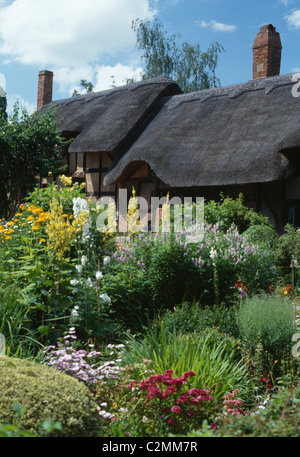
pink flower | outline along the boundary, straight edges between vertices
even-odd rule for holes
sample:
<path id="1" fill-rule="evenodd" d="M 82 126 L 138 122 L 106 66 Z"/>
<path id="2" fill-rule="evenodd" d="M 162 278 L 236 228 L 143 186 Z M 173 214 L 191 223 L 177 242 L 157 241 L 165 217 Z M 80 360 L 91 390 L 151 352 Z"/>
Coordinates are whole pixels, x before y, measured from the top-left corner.
<path id="1" fill-rule="evenodd" d="M 186 378 L 194 376 L 196 375 L 196 373 L 192 371 L 189 371 L 183 374 L 184 379 L 188 379 Z"/>
<path id="2" fill-rule="evenodd" d="M 189 397 L 188 393 L 182 393 L 184 394 L 180 395 L 179 400 L 178 398 L 177 403 L 184 403 L 188 401 L 189 401 Z"/>
<path id="3" fill-rule="evenodd" d="M 193 417 L 195 414 L 196 413 L 192 410 L 188 410 L 186 413 L 187 417 Z"/>
<path id="4" fill-rule="evenodd" d="M 167 396 L 175 393 L 175 389 L 172 385 L 171 387 L 168 387 L 165 391 L 165 393 Z"/>
<path id="5" fill-rule="evenodd" d="M 177 414 L 179 414 L 181 412 L 181 408 L 178 406 L 174 406 L 171 408 L 172 412 L 173 412 Z"/>

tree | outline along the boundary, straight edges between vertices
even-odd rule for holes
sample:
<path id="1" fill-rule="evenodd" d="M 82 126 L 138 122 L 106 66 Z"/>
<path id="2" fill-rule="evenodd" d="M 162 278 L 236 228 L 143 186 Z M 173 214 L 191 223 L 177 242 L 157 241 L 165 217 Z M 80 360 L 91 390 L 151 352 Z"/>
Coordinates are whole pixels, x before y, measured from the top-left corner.
<path id="1" fill-rule="evenodd" d="M 47 111 L 42 114 L 38 112 L 29 115 L 25 108 L 21 109 L 18 102 L 14 105 L 13 114 L 6 119 L 2 117 L 0 123 L 0 217 L 5 218 L 10 218 L 23 198 L 34 189 L 42 177 L 47 177 L 50 171 L 55 176 L 61 169 L 63 161 L 61 152 L 63 147 L 68 143 L 63 140 L 54 119 L 55 110 Z"/>
<path id="2" fill-rule="evenodd" d="M 92 83 L 82 79 L 80 83 L 80 86 L 87 91 L 85 92 L 87 93 L 92 93 L 94 88 L 93 84 Z M 76 96 L 81 95 L 77 90 L 74 90 L 72 96 L 72 97 Z"/>
<path id="3" fill-rule="evenodd" d="M 145 60 L 146 67 L 142 76 L 142 80 L 160 76 L 168 76 L 174 80 L 181 88 L 184 93 L 215 87 L 221 83 L 215 73 L 219 55 L 224 49 L 220 44 L 216 42 L 210 45 L 206 52 L 202 52 L 199 44 L 193 45 L 186 42 L 178 43 L 179 34 L 168 35 L 163 25 L 155 19 L 152 24 L 150 21 L 138 19 L 132 22 L 132 29 L 137 33 L 137 47 L 143 51 L 142 59 Z M 133 82 L 130 79 L 126 82 Z"/>

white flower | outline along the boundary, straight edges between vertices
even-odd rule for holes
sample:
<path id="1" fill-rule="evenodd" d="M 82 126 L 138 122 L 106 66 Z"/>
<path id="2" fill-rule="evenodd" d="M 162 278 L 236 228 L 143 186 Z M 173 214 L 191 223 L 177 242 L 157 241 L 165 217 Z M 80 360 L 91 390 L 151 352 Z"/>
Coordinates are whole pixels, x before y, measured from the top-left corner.
<path id="1" fill-rule="evenodd" d="M 70 282 L 71 285 L 75 286 L 79 284 L 79 281 L 76 279 L 72 279 Z"/>
<path id="2" fill-rule="evenodd" d="M 75 267 L 79 274 L 80 273 L 81 273 L 83 269 L 83 266 L 81 265 L 76 265 Z"/>
<path id="3" fill-rule="evenodd" d="M 101 294 L 100 297 L 105 303 L 111 303 L 111 298 L 105 293 L 103 294 Z"/>
<path id="4" fill-rule="evenodd" d="M 95 276 L 97 280 L 101 280 L 103 277 L 103 273 L 101 271 L 97 271 L 95 275 Z"/>
<path id="5" fill-rule="evenodd" d="M 85 266 L 88 260 L 87 256 L 83 255 L 82 254 L 81 261 L 82 266 Z"/>
<path id="6" fill-rule="evenodd" d="M 86 282 L 86 286 L 89 287 L 93 287 L 93 284 L 91 278 L 87 278 Z"/>
<path id="7" fill-rule="evenodd" d="M 217 252 L 213 247 L 210 252 L 210 257 L 212 260 L 214 265 L 215 265 L 215 261 L 217 258 Z"/>
<path id="8" fill-rule="evenodd" d="M 79 314 L 78 311 L 79 307 L 78 306 L 74 306 L 74 307 L 71 313 L 70 318 L 70 323 L 72 324 L 76 322 L 78 318 Z"/>
<path id="9" fill-rule="evenodd" d="M 73 199 L 73 210 L 75 219 L 77 218 L 79 214 L 83 211 L 88 211 L 88 201 L 84 199 L 79 197 Z"/>
<path id="10" fill-rule="evenodd" d="M 103 264 L 106 265 L 110 263 L 110 257 L 109 256 L 105 256 L 103 260 Z"/>

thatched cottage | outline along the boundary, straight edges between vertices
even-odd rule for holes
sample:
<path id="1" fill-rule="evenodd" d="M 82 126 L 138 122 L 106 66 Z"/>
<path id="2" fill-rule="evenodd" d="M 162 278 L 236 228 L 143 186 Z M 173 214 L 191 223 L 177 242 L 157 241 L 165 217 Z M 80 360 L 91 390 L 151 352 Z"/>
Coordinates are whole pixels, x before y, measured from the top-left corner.
<path id="1" fill-rule="evenodd" d="M 87 193 L 96 197 L 107 195 L 117 197 L 119 189 L 128 189 L 130 195 L 133 186 L 138 194 L 150 200 L 151 196 L 163 196 L 169 191 L 170 195 L 218 199 L 220 192 L 235 197 L 242 191 L 247 205 L 267 215 L 279 230 L 289 221 L 300 227 L 300 131 L 298 123 L 300 119 L 300 74 L 280 75 L 281 44 L 279 34 L 271 24 L 261 28 L 253 44 L 253 79 L 243 83 L 184 94 L 175 82 L 166 77 L 157 78 L 104 91 L 52 102 L 52 72 L 40 72 L 38 109 L 51 102 L 59 108 L 57 115 L 63 135 L 68 138 L 74 138 L 68 150 L 69 173 L 74 179 L 85 180 Z"/>

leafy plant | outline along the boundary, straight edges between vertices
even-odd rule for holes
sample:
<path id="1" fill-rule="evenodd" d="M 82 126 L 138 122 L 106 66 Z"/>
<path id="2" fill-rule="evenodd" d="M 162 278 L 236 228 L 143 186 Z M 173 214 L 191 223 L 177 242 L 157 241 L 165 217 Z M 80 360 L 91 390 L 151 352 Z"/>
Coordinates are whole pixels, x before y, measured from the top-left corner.
<path id="1" fill-rule="evenodd" d="M 36 113 L 29 115 L 25 108 L 20 108 L 19 103 L 15 103 L 12 115 L 1 121 L 0 138 L 1 155 L 0 162 L 1 179 L 0 188 L 0 216 L 9 218 L 13 215 L 18 205 L 34 188 L 42 177 L 46 177 L 49 171 L 56 175 L 61 169 L 63 160 L 61 151 L 65 143 L 54 120 L 54 112 L 49 110 L 45 114 L 41 115 Z"/>
<path id="2" fill-rule="evenodd" d="M 142 338 L 138 339 L 132 336 L 128 336 L 128 342 L 124 351 L 123 358 L 123 362 L 129 364 L 134 364 L 146 360 L 150 360 L 149 369 L 152 369 L 154 373 L 163 373 L 169 369 L 174 371 L 175 376 L 180 376 L 183 372 L 192 371 L 196 373 L 192 381 L 193 387 L 201 388 L 208 385 L 212 390 L 213 394 L 216 399 L 220 399 L 225 392 L 237 388 L 246 391 L 249 386 L 246 376 L 246 366 L 235 359 L 236 356 L 235 351 L 238 343 L 234 344 L 230 343 L 226 345 L 226 338 L 219 337 L 219 333 L 214 330 L 208 330 L 199 334 L 178 335 L 176 332 L 169 333 L 164 331 L 163 325 L 160 326 L 148 329 L 146 335 Z M 140 373 L 141 378 L 144 373 Z"/>
<path id="3" fill-rule="evenodd" d="M 294 318 L 294 307 L 290 301 L 275 295 L 263 295 L 246 298 L 239 308 L 237 316 L 237 320 L 240 336 L 245 354 L 251 359 L 259 362 L 257 368 L 261 375 L 267 369 L 271 375 L 280 374 L 280 365 L 282 360 L 291 358 L 292 337 L 294 330 L 293 324 Z"/>

